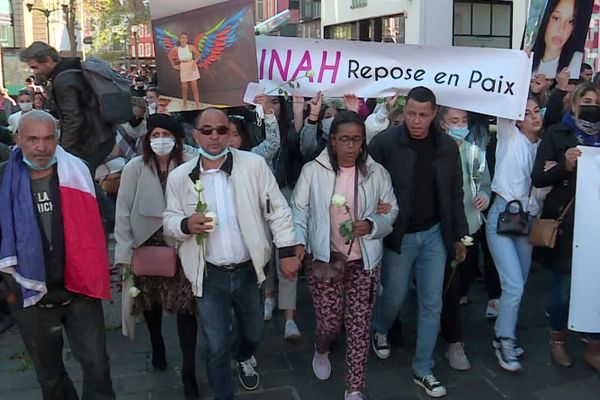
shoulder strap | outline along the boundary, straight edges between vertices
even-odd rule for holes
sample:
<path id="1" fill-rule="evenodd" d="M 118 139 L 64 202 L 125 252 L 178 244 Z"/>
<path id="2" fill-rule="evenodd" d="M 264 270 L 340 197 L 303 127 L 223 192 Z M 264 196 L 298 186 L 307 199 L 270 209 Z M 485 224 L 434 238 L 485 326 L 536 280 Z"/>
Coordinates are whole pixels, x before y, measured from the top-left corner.
<path id="1" fill-rule="evenodd" d="M 563 219 L 566 214 L 569 210 L 573 204 L 575 199 L 575 196 L 573 196 L 562 212 L 557 220 L 558 222 L 562 222 Z"/>

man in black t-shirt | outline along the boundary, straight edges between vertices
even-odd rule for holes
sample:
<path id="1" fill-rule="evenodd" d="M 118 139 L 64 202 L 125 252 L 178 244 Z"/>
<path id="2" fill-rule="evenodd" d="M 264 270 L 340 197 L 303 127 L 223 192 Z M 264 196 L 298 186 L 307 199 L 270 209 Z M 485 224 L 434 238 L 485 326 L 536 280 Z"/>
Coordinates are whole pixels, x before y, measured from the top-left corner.
<path id="1" fill-rule="evenodd" d="M 29 180 L 32 198 L 33 216 L 29 219 L 22 217 L 13 224 L 8 223 L 3 227 L 3 233 L 10 229 L 6 226 L 21 224 L 26 224 L 27 237 L 18 236 L 16 259 L 35 259 L 20 248 L 26 244 L 36 246 L 41 238 L 40 258 L 43 262 L 44 280 L 35 282 L 35 288 L 29 283 L 35 279 L 17 273 L 22 266 L 20 261 L 14 261 L 13 272 L 5 269 L 0 272 L 0 299 L 5 299 L 9 303 L 12 315 L 34 365 L 44 400 L 78 399 L 77 392 L 65 369 L 62 358 L 63 342 L 63 330 L 67 334 L 72 352 L 81 365 L 83 373 L 83 398 L 110 400 L 115 398 L 111 380 L 106 344 L 104 323 L 101 299 L 65 288 L 65 272 L 67 260 L 65 227 L 62 203 L 67 201 L 59 186 L 57 150 L 57 132 L 54 118 L 44 111 L 32 110 L 20 118 L 17 138 L 19 149 L 13 152 L 9 161 L 0 166 L 0 189 L 4 178 L 13 183 L 18 179 L 22 179 L 19 183 Z M 94 274 L 94 263 L 99 254 L 93 246 L 78 249 L 78 255 L 88 274 Z M 41 293 L 41 298 L 24 303 L 28 292 L 25 288 Z M 0 221 L 6 222 L 5 213 L 15 212 L 12 207 L 2 207 L 0 211 Z M 80 173 L 89 174 L 88 168 L 78 159 Z M 88 208 L 82 205 L 82 212 L 89 212 Z M 6 193 L 0 190 L 0 195 L 4 200 Z M 31 236 L 38 237 L 37 229 L 40 238 L 32 241 Z M 81 239 L 83 243 L 92 243 L 87 239 Z M 26 188 L 21 196 L 27 196 Z M 25 169 L 25 178 L 20 177 Z M 84 203 L 79 196 L 77 201 Z M 10 186 L 4 190 L 14 189 Z"/>
<path id="2" fill-rule="evenodd" d="M 409 92 L 405 108 L 406 124 L 391 128 L 375 137 L 370 144 L 369 151 L 373 158 L 384 166 L 390 174 L 400 211 L 392 233 L 384 239 L 385 248 L 382 264 L 382 289 L 377 300 L 374 321 L 373 349 L 378 357 L 387 359 L 390 355 L 388 333 L 401 307 L 414 272 L 416 279 L 418 303 L 417 344 L 412 366 L 414 383 L 422 387 L 430 397 L 443 397 L 447 391 L 433 374 L 433 356 L 439 330 L 445 265 L 448 257 L 462 262 L 466 255 L 466 248 L 459 240 L 469 232 L 463 206 L 462 171 L 458 146 L 449 136 L 439 131 L 433 123 L 436 115 L 436 99 L 432 91 L 424 87 L 416 87 Z"/>

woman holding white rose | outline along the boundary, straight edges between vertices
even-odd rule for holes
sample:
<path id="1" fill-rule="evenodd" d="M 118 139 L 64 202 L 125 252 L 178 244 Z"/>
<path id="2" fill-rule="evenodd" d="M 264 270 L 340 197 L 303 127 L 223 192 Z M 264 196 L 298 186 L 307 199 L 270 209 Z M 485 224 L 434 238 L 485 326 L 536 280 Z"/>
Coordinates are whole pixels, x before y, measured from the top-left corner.
<path id="1" fill-rule="evenodd" d="M 441 317 L 441 327 L 442 335 L 449 346 L 445 354 L 451 368 L 458 370 L 468 370 L 471 366 L 463 347 L 463 332 L 461 323 L 460 308 L 462 297 L 466 298 L 466 291 L 461 294 L 461 289 L 471 280 L 478 268 L 479 258 L 478 243 L 481 239 L 482 233 L 480 229 L 483 221 L 482 212 L 488 207 L 491 193 L 491 181 L 485 158 L 485 145 L 474 140 L 475 132 L 471 132 L 469 128 L 469 119 L 466 111 L 454 108 L 439 107 L 437 115 L 440 128 L 454 140 L 459 148 L 462 171 L 463 189 L 463 203 L 469 230 L 469 234 L 475 241 L 474 245 L 465 244 L 467 248 L 467 254 L 464 262 L 459 264 L 453 260 L 446 263 L 444 286 L 443 305 Z"/>
<path id="2" fill-rule="evenodd" d="M 186 398 L 195 399 L 199 396 L 195 375 L 195 357 L 197 330 L 197 323 L 195 313 L 196 307 L 190 284 L 184 274 L 179 260 L 174 251 L 171 254 L 174 275 L 170 277 L 160 276 L 162 273 L 147 275 L 145 271 L 165 268 L 157 258 L 156 265 L 149 263 L 131 265 L 137 254 L 152 247 L 162 250 L 174 247 L 175 243 L 163 237 L 162 215 L 166 205 L 164 193 L 168 175 L 172 170 L 191 157 L 183 152 L 183 129 L 176 119 L 166 114 L 152 114 L 147 121 L 148 131 L 142 140 L 143 154 L 131 160 L 123 170 L 116 206 L 115 239 L 116 237 L 115 263 L 124 266 L 125 286 L 129 284 L 128 279 L 133 279 L 135 285 L 123 295 L 133 297 L 133 301 L 124 301 L 123 316 L 125 322 L 133 315 L 143 314 L 149 331 L 152 345 L 152 364 L 155 370 L 164 371 L 167 366 L 164 343 L 161 331 L 162 317 L 163 311 L 177 313 L 177 323 L 181 350 L 183 358 L 182 377 Z M 124 324 L 124 333 L 133 337 L 133 324 Z"/>
<path id="3" fill-rule="evenodd" d="M 392 225 L 398 213 L 398 208 L 388 172 L 367 154 L 364 121 L 354 112 L 340 112 L 333 122 L 326 147 L 315 160 L 305 165 L 295 188 L 292 204 L 298 246 L 297 253 L 302 259 L 306 247 L 313 259 L 307 274 L 308 283 L 313 297 L 316 317 L 315 352 L 312 364 L 316 377 L 321 380 L 328 380 L 331 370 L 328 354 L 332 343 L 340 331 L 343 322 L 347 333 L 347 372 L 345 398 L 354 400 L 363 399 L 362 391 L 365 386 L 366 372 L 372 312 L 380 275 L 380 265 L 383 252 L 382 239 L 392 231 Z"/>

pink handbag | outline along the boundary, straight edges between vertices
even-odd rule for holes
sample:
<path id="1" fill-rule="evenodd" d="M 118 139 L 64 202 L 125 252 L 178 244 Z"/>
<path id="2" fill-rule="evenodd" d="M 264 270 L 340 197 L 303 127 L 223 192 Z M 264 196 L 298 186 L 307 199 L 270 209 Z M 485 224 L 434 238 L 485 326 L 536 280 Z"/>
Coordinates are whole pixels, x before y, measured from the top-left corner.
<path id="1" fill-rule="evenodd" d="M 176 249 L 166 246 L 144 246 L 134 249 L 132 263 L 133 273 L 137 276 L 154 276 L 171 278 L 175 275 L 176 267 Z"/>

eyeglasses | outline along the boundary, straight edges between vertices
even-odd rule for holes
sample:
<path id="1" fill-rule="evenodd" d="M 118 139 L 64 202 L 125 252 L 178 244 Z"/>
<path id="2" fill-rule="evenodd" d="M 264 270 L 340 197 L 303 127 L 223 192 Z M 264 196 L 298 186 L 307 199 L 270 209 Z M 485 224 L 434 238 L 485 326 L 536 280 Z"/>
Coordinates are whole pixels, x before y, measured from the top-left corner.
<path id="1" fill-rule="evenodd" d="M 216 131 L 218 135 L 223 136 L 221 135 L 226 135 L 229 131 L 229 127 L 225 126 L 220 126 L 214 127 L 208 126 L 204 126 L 200 128 L 198 128 L 194 127 L 193 129 L 197 131 L 201 134 L 206 136 L 211 135 L 213 131 Z"/>
<path id="2" fill-rule="evenodd" d="M 335 139 L 342 143 L 347 144 L 351 142 L 351 143 L 359 145 L 363 140 L 363 137 L 356 136 L 352 137 L 344 136 L 339 137 L 337 136 L 333 136 Z"/>

